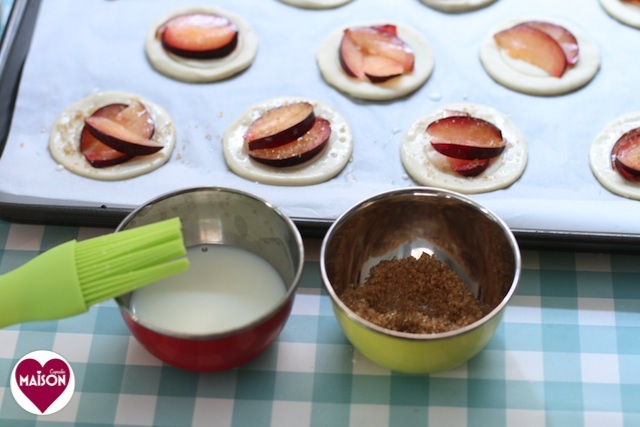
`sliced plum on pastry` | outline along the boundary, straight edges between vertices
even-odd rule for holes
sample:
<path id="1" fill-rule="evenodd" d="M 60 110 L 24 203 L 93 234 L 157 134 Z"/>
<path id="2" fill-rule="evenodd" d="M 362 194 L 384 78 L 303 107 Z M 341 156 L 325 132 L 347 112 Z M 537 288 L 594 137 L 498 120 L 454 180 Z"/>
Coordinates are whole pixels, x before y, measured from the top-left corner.
<path id="1" fill-rule="evenodd" d="M 257 162 L 271 166 L 280 167 L 294 166 L 312 159 L 323 151 L 331 135 L 331 125 L 329 121 L 325 119 L 317 117 L 311 129 L 303 135 L 292 141 L 275 147 L 250 150 L 247 154 Z"/>
<path id="2" fill-rule="evenodd" d="M 426 131 L 431 138 L 431 144 L 435 150 L 444 155 L 451 158 L 465 160 L 490 159 L 499 156 L 505 149 L 506 143 L 499 128 L 487 121 L 466 114 L 464 115 L 452 115 L 436 120 L 428 125 Z"/>
<path id="3" fill-rule="evenodd" d="M 468 113 L 451 110 L 444 110 L 442 118 L 430 122 L 425 131 L 430 139 L 430 143 L 434 150 L 443 156 L 433 158 L 441 169 L 448 170 L 465 177 L 475 177 L 485 171 L 491 163 L 491 159 L 500 156 L 506 147 L 506 143 L 499 128 L 487 121 L 473 116 Z"/>
<path id="4" fill-rule="evenodd" d="M 238 41 L 238 29 L 229 19 L 223 16 L 211 13 L 197 12 L 175 16 L 158 28 L 156 36 L 161 42 L 164 49 L 180 57 L 194 59 L 215 59 L 227 56 L 236 48 Z"/>
<path id="5" fill-rule="evenodd" d="M 126 128 L 141 137 L 147 139 L 152 137 L 155 129 L 154 123 L 152 118 L 142 103 L 135 101 L 130 105 L 119 103 L 108 104 L 95 111 L 90 117 L 113 121 Z M 80 150 L 90 165 L 96 168 L 102 168 L 111 166 L 125 162 L 136 155 L 118 150 L 106 144 L 90 130 L 89 126 L 84 126 L 80 135 Z"/>
<path id="6" fill-rule="evenodd" d="M 297 102 L 270 109 L 251 124 L 245 133 L 244 138 L 249 150 L 272 148 L 288 143 L 303 135 L 311 129 L 316 119 L 313 106 L 307 102 Z"/>
<path id="7" fill-rule="evenodd" d="M 344 30 L 339 50 L 339 58 L 342 68 L 349 76 L 375 83 L 380 83 L 412 71 L 414 67 L 415 57 L 413 50 L 397 36 L 397 27 L 390 24 L 380 25 L 351 27 Z"/>
<path id="8" fill-rule="evenodd" d="M 617 140 L 612 149 L 611 154 L 613 168 L 619 172 L 625 179 L 636 182 L 640 181 L 640 128 L 635 128 L 625 133 Z"/>
<path id="9" fill-rule="evenodd" d="M 557 40 L 538 26 L 537 27 L 526 22 L 524 22 L 507 29 L 500 31 L 493 36 L 496 43 L 500 48 L 504 49 L 509 56 L 515 59 L 520 59 L 540 68 L 553 77 L 562 77 L 566 70 L 569 64 L 567 57 L 563 48 Z"/>
<path id="10" fill-rule="evenodd" d="M 117 113 L 113 118 L 100 114 L 94 114 L 86 118 L 83 130 L 87 132 L 101 143 L 113 149 L 129 156 L 148 155 L 155 153 L 163 148 L 163 145 L 151 139 L 154 129 L 153 120 L 142 104 L 137 101 Z"/>
<path id="11" fill-rule="evenodd" d="M 568 66 L 573 66 L 578 62 L 579 56 L 579 44 L 575 36 L 563 26 L 548 22 L 542 21 L 530 21 L 526 24 L 544 32 L 553 38 L 561 47 L 565 55 Z"/>
<path id="12" fill-rule="evenodd" d="M 122 163 L 134 157 L 118 151 L 102 143 L 90 133 L 86 127 L 83 127 L 80 137 L 80 151 L 92 167 L 99 168 L 107 167 Z M 105 117 L 110 119 L 114 119 L 118 113 L 127 108 L 127 104 L 110 104 L 95 111 L 91 116 L 100 117 Z"/>

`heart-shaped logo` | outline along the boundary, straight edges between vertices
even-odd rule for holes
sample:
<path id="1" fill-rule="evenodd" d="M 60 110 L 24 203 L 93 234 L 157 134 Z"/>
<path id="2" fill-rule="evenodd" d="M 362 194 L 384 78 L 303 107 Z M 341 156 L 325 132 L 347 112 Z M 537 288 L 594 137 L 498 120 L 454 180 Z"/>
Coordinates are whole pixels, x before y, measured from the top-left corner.
<path id="1" fill-rule="evenodd" d="M 55 353 L 46 351 L 37 351 L 23 357 L 15 366 L 11 380 L 11 388 L 15 399 L 24 409 L 37 414 L 36 409 L 41 414 L 50 414 L 56 412 L 68 403 L 75 387 L 73 372 L 67 361 Z"/>
<path id="2" fill-rule="evenodd" d="M 66 363 L 60 359 L 52 359 L 42 365 L 37 361 L 33 359 L 25 359 L 16 367 L 15 378 L 19 388 L 23 393 L 43 414 L 56 399 L 61 395 L 68 385 L 69 376 L 69 369 Z"/>

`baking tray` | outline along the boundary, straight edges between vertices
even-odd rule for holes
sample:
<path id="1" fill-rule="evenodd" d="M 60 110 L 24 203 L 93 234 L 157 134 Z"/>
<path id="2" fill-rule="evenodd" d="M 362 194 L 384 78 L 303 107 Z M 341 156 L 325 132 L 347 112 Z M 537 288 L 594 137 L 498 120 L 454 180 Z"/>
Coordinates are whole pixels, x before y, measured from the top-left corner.
<path id="1" fill-rule="evenodd" d="M 626 228 L 604 226 L 600 229 L 592 229 L 579 220 L 575 225 L 567 226 L 568 220 L 558 226 L 539 211 L 533 214 L 534 218 L 522 223 L 511 218 L 511 213 L 520 208 L 523 214 L 535 209 L 536 201 L 508 191 L 501 197 L 481 195 L 470 196 L 501 215 L 506 205 L 517 205 L 509 208 L 509 214 L 505 219 L 523 247 L 548 249 L 593 250 L 636 252 L 640 247 L 640 219 Z M 134 207 L 126 204 L 93 202 L 74 199 L 39 197 L 0 191 L 0 217 L 9 221 L 56 224 L 115 227 Z M 23 67 L 28 57 L 31 40 L 42 4 L 42 0 L 16 0 L 7 24 L 0 53 L 0 140 L 1 148 L 9 141 L 9 126 L 19 92 Z M 471 75 L 470 80 L 482 80 L 477 83 L 470 81 L 465 83 L 468 93 L 453 90 L 447 94 L 447 84 L 439 61 L 450 60 L 460 66 L 466 65 L 445 52 L 445 48 L 435 45 L 436 57 L 436 70 L 426 86 L 408 98 L 423 97 L 425 107 L 418 110 L 414 108 L 407 115 L 407 123 L 443 103 L 467 100 L 492 105 L 507 97 L 515 102 L 530 101 L 533 109 L 542 101 L 538 98 L 526 96 L 512 92 L 493 83 L 475 63 L 476 75 Z M 620 100 L 617 104 L 601 92 L 610 83 L 601 75 L 606 73 L 611 53 L 603 49 L 603 68 L 592 84 L 600 88 L 591 88 L 595 103 L 582 114 L 569 114 L 567 121 L 587 120 L 597 111 L 607 111 L 592 127 L 592 131 L 623 112 L 638 109 L 629 95 L 617 90 Z M 336 216 L 290 214 L 305 237 L 322 237 Z M 633 211 L 619 217 L 627 205 L 636 210 L 636 203 L 620 199 L 599 188 L 598 197 L 602 196 L 604 203 L 613 203 L 610 223 L 620 223 L 636 217 Z M 498 10 L 493 17 L 486 9 L 468 14 L 470 19 L 483 18 L 485 23 L 502 19 L 509 14 L 509 10 Z M 441 27 L 449 26 L 446 21 L 461 19 L 461 15 L 444 14 L 428 9 L 424 9 L 431 19 L 437 19 Z M 627 38 L 632 31 L 607 17 L 603 11 L 598 11 L 604 16 L 598 17 L 610 28 L 621 28 Z M 316 15 L 324 18 L 339 11 L 314 11 L 300 10 L 295 12 L 308 19 Z M 483 84 L 491 94 L 484 99 L 469 88 Z M 349 98 L 325 85 L 332 100 Z M 390 136 L 400 139 L 404 130 L 395 123 Z M 410 180 L 400 179 L 390 186 L 414 185 Z M 405 1 L 410 8 L 427 8 L 416 1 Z M 530 163 L 537 160 L 531 151 L 536 148 L 535 141 L 530 141 Z M 571 200 L 564 200 L 567 207 L 566 218 L 572 217 Z M 349 99 L 354 108 L 361 108 L 369 104 Z M 549 121 L 539 125 L 556 126 L 557 117 L 548 117 Z M 293 13 L 292 8 L 273 0 L 273 7 L 289 8 L 287 13 Z M 389 104 L 388 108 L 399 109 L 398 105 L 406 104 L 405 100 Z M 562 97 L 548 98 L 550 104 L 557 104 Z M 531 10 L 534 15 L 545 8 L 545 4 Z M 432 44 L 437 43 L 432 32 L 429 36 Z M 464 39 L 479 41 L 469 34 Z M 387 108 L 384 104 L 376 104 L 376 108 Z M 550 191 L 559 190 L 551 183 Z M 284 187 L 278 190 L 285 193 L 289 190 Z M 504 0 L 489 8 L 497 8 Z M 356 203 L 359 199 L 356 195 L 351 202 Z M 562 218 L 562 213 L 555 212 L 556 217 Z M 327 197 L 327 203 L 331 203 L 331 197 Z M 240 7 L 247 2 L 238 2 Z M 354 0 L 353 4 L 365 0 Z M 176 1 L 177 6 L 185 5 Z"/>

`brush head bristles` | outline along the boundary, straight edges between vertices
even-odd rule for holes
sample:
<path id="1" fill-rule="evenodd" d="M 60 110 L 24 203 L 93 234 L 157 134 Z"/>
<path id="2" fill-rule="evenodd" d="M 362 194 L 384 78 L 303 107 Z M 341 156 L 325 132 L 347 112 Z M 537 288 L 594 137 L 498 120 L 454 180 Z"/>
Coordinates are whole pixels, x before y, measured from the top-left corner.
<path id="1" fill-rule="evenodd" d="M 189 267 L 188 258 L 179 258 L 186 254 L 179 218 L 174 218 L 98 237 L 77 243 L 75 253 L 76 271 L 85 303 L 89 306 L 105 300 L 113 298 L 185 270 Z"/>

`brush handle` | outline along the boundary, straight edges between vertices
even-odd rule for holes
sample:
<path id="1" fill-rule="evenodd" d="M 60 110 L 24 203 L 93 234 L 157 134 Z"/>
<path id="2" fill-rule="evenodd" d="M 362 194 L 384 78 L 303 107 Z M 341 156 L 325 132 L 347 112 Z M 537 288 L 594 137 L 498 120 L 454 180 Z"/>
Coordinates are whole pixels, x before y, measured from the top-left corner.
<path id="1" fill-rule="evenodd" d="M 41 254 L 25 264 L 10 272 L 0 276 L 0 328 L 14 324 L 30 321 L 59 319 L 81 313 L 89 309 L 84 301 L 76 271 L 75 258 L 75 250 L 76 240 L 60 245 Z"/>

